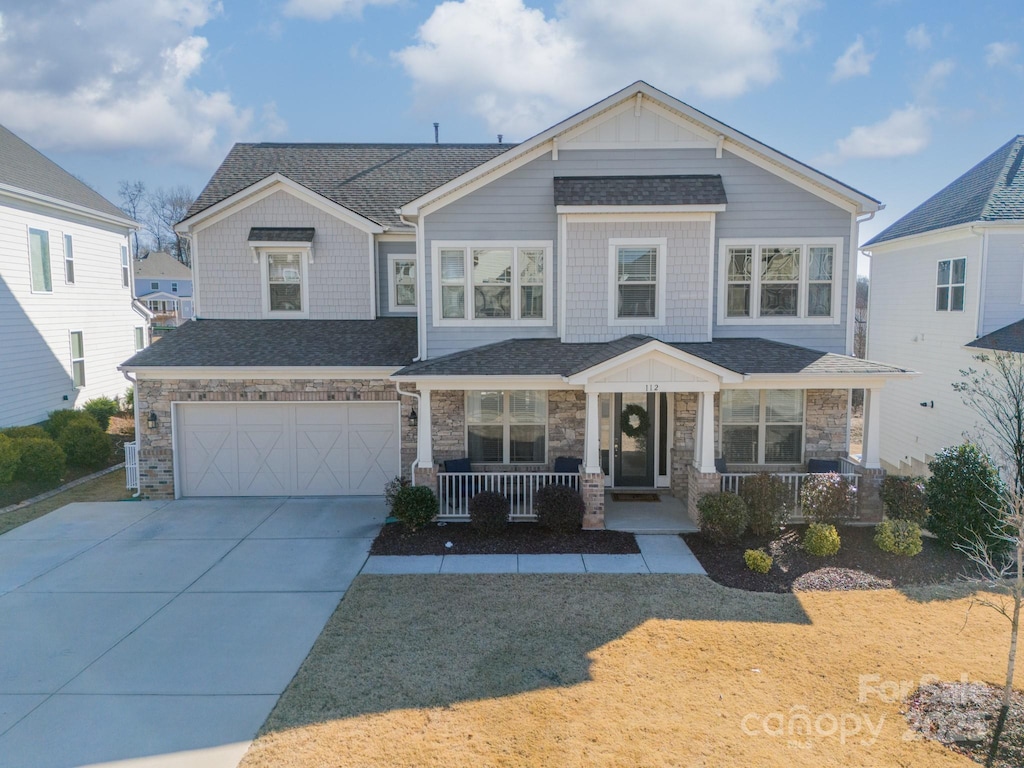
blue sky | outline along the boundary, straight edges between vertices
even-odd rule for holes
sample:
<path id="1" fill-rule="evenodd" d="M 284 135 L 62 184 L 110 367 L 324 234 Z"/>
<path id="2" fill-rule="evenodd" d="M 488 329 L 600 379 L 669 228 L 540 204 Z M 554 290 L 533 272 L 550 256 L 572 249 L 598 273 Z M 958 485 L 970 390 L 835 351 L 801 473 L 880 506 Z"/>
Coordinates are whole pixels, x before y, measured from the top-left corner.
<path id="1" fill-rule="evenodd" d="M 887 209 L 861 229 L 865 241 L 1024 129 L 1024 7 L 1010 0 L 961 3 L 920 0 L 870 0 L 861 3 L 802 0 L 453 0 L 444 3 L 384 0 L 0 0 L 0 121 L 116 202 L 118 181 L 140 179 L 150 187 L 186 184 L 198 193 L 233 141 L 432 141 L 432 122 L 440 121 L 442 141 L 519 141 L 639 78 L 883 201 Z"/>

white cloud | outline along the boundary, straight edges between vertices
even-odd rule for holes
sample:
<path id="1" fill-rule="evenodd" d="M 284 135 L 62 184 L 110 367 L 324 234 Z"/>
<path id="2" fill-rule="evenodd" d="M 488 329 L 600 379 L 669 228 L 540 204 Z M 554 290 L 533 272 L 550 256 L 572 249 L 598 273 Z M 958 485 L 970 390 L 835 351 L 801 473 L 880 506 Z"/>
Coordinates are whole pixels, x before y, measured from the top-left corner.
<path id="1" fill-rule="evenodd" d="M 811 0 L 643 0 L 611 3 L 600 0 L 564 0 L 551 17 L 519 0 L 449 0 L 438 5 L 417 32 L 417 43 L 393 54 L 413 81 L 419 103 L 424 106 L 446 102 L 466 104 L 496 132 L 521 138 L 639 78 L 685 97 L 731 98 L 778 79 L 780 55 L 796 47 L 801 15 L 814 4 Z"/>
<path id="2" fill-rule="evenodd" d="M 1003 67 L 1014 68 L 1019 48 L 1018 43 L 1008 42 L 992 42 L 986 46 L 986 64 L 990 67 Z"/>
<path id="3" fill-rule="evenodd" d="M 932 44 L 932 38 L 925 24 L 921 23 L 907 31 L 905 35 L 905 41 L 908 46 L 920 51 L 924 51 L 930 48 Z"/>
<path id="4" fill-rule="evenodd" d="M 390 5 L 398 0 L 287 0 L 283 9 L 285 15 L 316 20 L 324 20 L 341 15 L 358 16 L 365 7 L 375 5 Z"/>
<path id="5" fill-rule="evenodd" d="M 880 159 L 893 158 L 915 154 L 923 150 L 930 142 L 932 111 L 916 105 L 909 105 L 902 109 L 895 110 L 883 120 L 872 125 L 854 127 L 848 135 L 838 141 L 836 147 L 837 153 L 829 158 L 832 161 L 853 158 Z"/>
<path id="6" fill-rule="evenodd" d="M 951 59 L 942 59 L 932 64 L 916 88 L 918 100 L 926 100 L 935 92 L 944 87 L 947 79 L 952 74 L 956 67 L 955 61 Z"/>
<path id="7" fill-rule="evenodd" d="M 865 47 L 863 37 L 859 34 L 853 43 L 835 61 L 831 78 L 832 82 L 870 74 L 872 61 L 875 57 L 874 53 L 868 52 Z"/>
<path id="8" fill-rule="evenodd" d="M 42 149 L 62 151 L 143 150 L 201 166 L 222 155 L 226 145 L 253 129 L 253 110 L 238 107 L 226 91 L 202 91 L 191 82 L 204 63 L 209 42 L 195 32 L 222 11 L 218 0 L 153 0 L 142 5 L 135 0 L 79 0 L 74 4 L 36 1 L 6 8 L 3 16 L 4 44 L 0 49 L 0 114 L 5 125 Z"/>

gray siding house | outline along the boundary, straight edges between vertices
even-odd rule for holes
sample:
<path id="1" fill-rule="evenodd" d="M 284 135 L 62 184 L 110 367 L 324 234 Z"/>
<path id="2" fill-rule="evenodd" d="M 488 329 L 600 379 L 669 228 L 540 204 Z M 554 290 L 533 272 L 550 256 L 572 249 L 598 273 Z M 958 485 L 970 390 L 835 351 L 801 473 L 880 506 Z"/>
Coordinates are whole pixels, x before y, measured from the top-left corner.
<path id="1" fill-rule="evenodd" d="M 513 499 L 513 516 L 529 518 L 532 490 L 551 481 L 579 486 L 588 505 L 587 526 L 602 527 L 606 488 L 667 488 L 691 507 L 706 490 L 735 486 L 746 473 L 765 469 L 786 474 L 796 486 L 811 460 L 827 460 L 871 489 L 878 479 L 878 411 L 883 385 L 909 371 L 852 358 L 857 217 L 879 210 L 879 202 L 739 132 L 640 81 L 519 145 L 240 144 L 234 147 L 177 229 L 192 242 L 196 319 L 123 365 L 138 379 L 137 404 L 146 423 L 139 436 L 141 490 L 148 496 L 380 493 L 384 482 L 399 474 L 440 489 L 443 517 L 465 517 L 465 488 L 495 488 Z M 859 463 L 848 458 L 849 389 L 867 389 L 866 447 Z"/>

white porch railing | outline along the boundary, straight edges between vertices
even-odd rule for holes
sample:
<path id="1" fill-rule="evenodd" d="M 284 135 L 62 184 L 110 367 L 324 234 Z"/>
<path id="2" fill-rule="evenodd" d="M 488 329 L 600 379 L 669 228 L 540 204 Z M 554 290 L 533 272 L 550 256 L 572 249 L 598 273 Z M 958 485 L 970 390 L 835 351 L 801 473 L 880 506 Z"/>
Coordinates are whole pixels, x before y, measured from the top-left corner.
<path id="1" fill-rule="evenodd" d="M 126 482 L 127 489 L 139 489 L 139 483 L 138 453 L 136 442 L 124 443 Z"/>
<path id="2" fill-rule="evenodd" d="M 579 473 L 529 472 L 470 472 L 466 473 L 438 473 L 438 492 L 440 505 L 439 520 L 469 520 L 468 500 L 475 494 L 486 491 L 496 492 L 506 497 L 510 504 L 510 520 L 534 520 L 533 503 L 534 495 L 539 488 L 553 484 L 567 485 L 579 490 Z"/>
<path id="3" fill-rule="evenodd" d="M 800 508 L 800 492 L 804 482 L 812 473 L 781 473 L 771 472 L 770 474 L 782 480 L 789 490 L 790 498 L 790 511 L 798 516 Z M 746 478 L 752 477 L 761 473 L 722 473 L 721 490 L 735 493 L 739 493 Z M 850 482 L 855 491 L 858 489 L 859 475 L 854 472 L 844 472 L 840 475 Z M 841 468 L 848 468 L 841 463 Z M 856 465 L 848 463 L 851 468 Z"/>

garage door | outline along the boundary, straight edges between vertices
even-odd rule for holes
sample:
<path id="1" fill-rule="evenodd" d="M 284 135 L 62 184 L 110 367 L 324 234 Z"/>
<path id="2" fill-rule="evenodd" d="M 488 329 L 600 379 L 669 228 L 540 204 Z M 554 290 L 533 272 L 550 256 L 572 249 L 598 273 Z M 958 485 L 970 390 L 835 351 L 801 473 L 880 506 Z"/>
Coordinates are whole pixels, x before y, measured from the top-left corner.
<path id="1" fill-rule="evenodd" d="M 380 495 L 386 482 L 400 473 L 399 410 L 398 403 L 262 404 L 211 403 L 178 405 L 175 425 L 180 494 L 186 496 L 343 495 Z"/>

